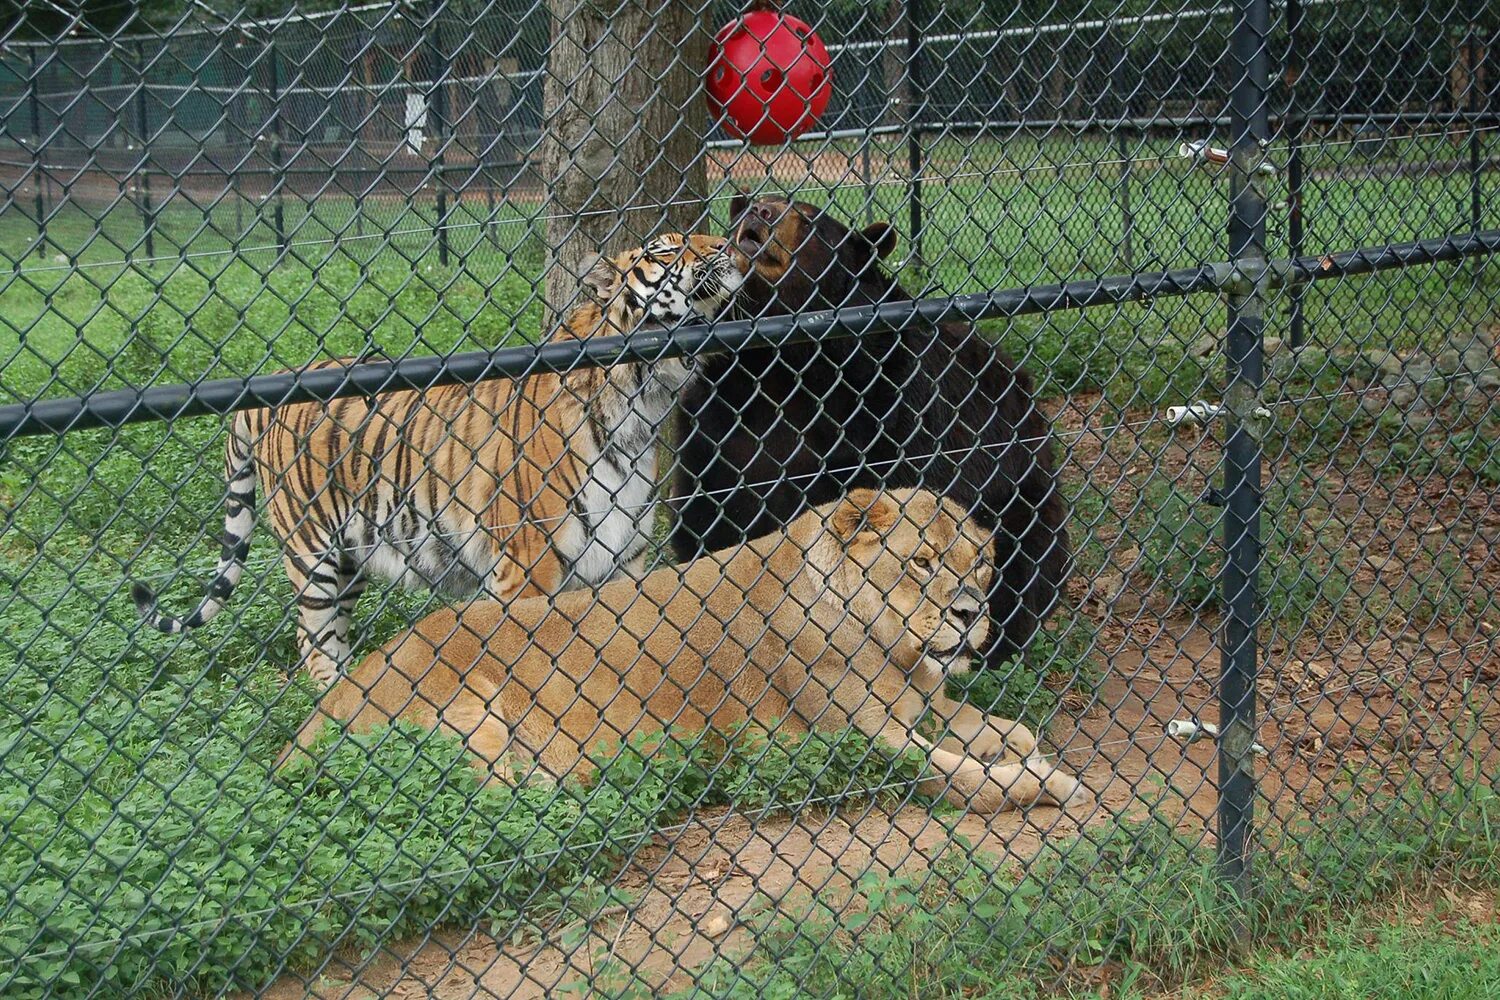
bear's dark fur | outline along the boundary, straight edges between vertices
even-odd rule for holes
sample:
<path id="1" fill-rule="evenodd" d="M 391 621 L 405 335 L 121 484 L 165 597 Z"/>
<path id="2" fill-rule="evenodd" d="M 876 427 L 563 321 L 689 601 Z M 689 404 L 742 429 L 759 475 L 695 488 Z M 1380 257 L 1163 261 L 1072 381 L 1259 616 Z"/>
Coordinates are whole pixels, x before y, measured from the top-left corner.
<path id="1" fill-rule="evenodd" d="M 1027 645 L 1057 599 L 1071 566 L 1063 506 L 1055 481 L 1048 421 L 1035 405 L 1030 377 L 965 321 L 775 349 L 763 348 L 707 358 L 704 373 L 684 399 L 674 492 L 678 518 L 672 541 L 683 560 L 774 530 L 808 507 L 839 497 L 852 487 L 922 485 L 957 499 L 997 528 L 997 580 L 990 607 L 999 633 L 986 658 L 989 664 L 1002 662 Z M 742 314 L 763 316 L 912 299 L 878 264 L 896 245 L 896 232 L 884 222 L 856 232 L 810 204 L 768 197 L 751 202 L 740 196 L 732 206 L 732 237 L 755 265 L 740 298 Z"/>

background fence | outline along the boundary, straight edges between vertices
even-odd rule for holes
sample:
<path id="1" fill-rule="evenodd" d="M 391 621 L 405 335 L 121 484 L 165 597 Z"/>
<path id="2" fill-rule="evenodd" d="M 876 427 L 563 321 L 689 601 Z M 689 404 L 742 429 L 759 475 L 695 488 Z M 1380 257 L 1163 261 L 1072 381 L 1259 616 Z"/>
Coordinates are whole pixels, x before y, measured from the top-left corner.
<path id="1" fill-rule="evenodd" d="M 541 996 L 563 991 L 791 995 L 1002 992 L 1013 976 L 1090 977 L 1124 962 L 1170 984 L 1201 955 L 1435 871 L 1493 871 L 1498 452 L 1493 149 L 1499 20 L 1466 4 L 1300 0 L 1175 7 L 1146 4 L 827 4 L 802 10 L 833 51 L 834 98 L 818 132 L 778 147 L 743 147 L 707 116 L 698 87 L 708 32 L 739 10 L 447 2 L 262 17 L 242 10 L 107 7 L 82 20 L 23 9 L 0 50 L 0 250 L 8 264 L 0 313 L 0 574 L 0 957 L 4 995 Z M 951 425 L 925 445 L 883 443 L 878 427 L 921 425 L 935 395 L 995 378 L 995 345 L 1032 373 L 1066 509 L 1073 569 L 1027 650 L 950 686 L 1043 734 L 1046 758 L 1090 787 L 1086 802 L 985 816 L 918 797 L 912 767 L 843 732 L 625 752 L 591 782 L 476 789 L 463 749 L 400 726 L 336 746 L 317 771 L 271 770 L 317 694 L 295 670 L 297 599 L 270 531 L 259 528 L 237 596 L 204 628 L 169 637 L 142 625 L 128 595 L 143 580 L 186 609 L 207 586 L 222 520 L 224 413 L 604 365 L 697 353 L 710 377 L 689 392 L 690 414 L 742 398 L 773 407 L 808 389 L 820 358 L 843 382 L 801 430 L 745 418 L 724 445 L 730 487 L 690 482 L 692 417 L 667 436 L 660 473 L 684 495 L 655 512 L 650 561 L 666 566 L 673 520 L 737 487 L 790 514 L 828 488 L 891 479 L 964 494 L 988 455 L 1044 443 L 1001 406 L 987 428 Z M 611 336 L 541 345 L 551 312 L 577 299 L 582 251 L 638 246 L 663 229 L 734 233 L 729 196 L 790 191 L 852 227 L 893 219 L 902 239 L 887 265 L 910 294 L 810 302 L 834 311 L 751 308 L 668 337 Z M 355 661 L 452 599 L 374 584 L 356 618 Z M 881 389 L 869 355 L 900 372 L 949 372 L 945 392 Z M 1045 590 L 1046 572 L 1020 559 L 1000 576 Z M 1019 538 L 1046 519 L 1024 486 Z M 306 371 L 325 356 L 363 362 Z"/>

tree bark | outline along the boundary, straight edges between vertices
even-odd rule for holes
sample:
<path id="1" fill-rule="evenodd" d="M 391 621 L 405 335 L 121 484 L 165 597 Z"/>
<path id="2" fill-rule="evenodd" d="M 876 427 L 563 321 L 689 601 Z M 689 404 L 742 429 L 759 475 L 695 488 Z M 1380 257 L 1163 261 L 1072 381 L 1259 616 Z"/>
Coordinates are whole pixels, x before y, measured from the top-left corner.
<path id="1" fill-rule="evenodd" d="M 884 126 L 905 126 L 914 106 L 914 95 L 908 70 L 905 44 L 907 0 L 888 0 L 883 16 L 884 38 L 886 42 L 880 57 L 884 87 L 885 106 L 878 124 Z"/>
<path id="2" fill-rule="evenodd" d="M 546 192 L 545 330 L 579 298 L 579 265 L 589 254 L 617 252 L 641 244 L 661 231 L 698 231 L 703 227 L 706 184 L 704 157 L 708 120 L 700 89 L 710 35 L 706 28 L 707 0 L 593 0 L 549 0 L 553 31 L 544 90 L 543 180 Z"/>

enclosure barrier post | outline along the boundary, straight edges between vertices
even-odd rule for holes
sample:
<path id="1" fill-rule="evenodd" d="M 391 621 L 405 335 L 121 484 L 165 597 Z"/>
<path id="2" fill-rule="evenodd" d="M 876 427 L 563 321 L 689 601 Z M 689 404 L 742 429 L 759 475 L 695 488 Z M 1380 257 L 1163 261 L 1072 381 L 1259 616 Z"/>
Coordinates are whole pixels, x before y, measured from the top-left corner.
<path id="1" fill-rule="evenodd" d="M 359 149 L 359 155 L 355 162 L 360 172 L 354 175 L 360 179 L 356 180 L 352 209 L 356 237 L 362 249 L 364 242 L 364 198 L 371 188 L 364 180 L 364 173 L 372 158 L 365 142 L 370 123 L 375 117 L 379 100 L 370 94 L 368 64 L 361 69 L 361 79 L 366 85 L 363 98 L 361 116 L 357 125 L 351 134 L 352 143 Z M 365 28 L 360 31 L 360 53 L 370 53 L 377 44 L 375 29 Z M 355 253 L 354 258 L 359 261 L 359 256 Z"/>
<path id="2" fill-rule="evenodd" d="M 29 50 L 29 80 L 34 182 L 35 187 L 34 206 L 37 229 L 36 252 L 38 257 L 45 257 L 46 230 L 45 203 L 43 189 L 44 166 L 42 155 L 42 144 L 39 101 L 39 71 L 35 47 Z"/>
<path id="3" fill-rule="evenodd" d="M 875 199 L 876 193 L 872 185 L 872 176 L 870 148 L 872 137 L 868 135 L 860 144 L 860 175 L 863 188 L 864 214 L 865 226 L 872 225 L 875 221 Z"/>
<path id="4" fill-rule="evenodd" d="M 271 124 L 271 153 L 273 169 L 272 181 L 274 192 L 273 218 L 278 247 L 282 255 L 288 250 L 288 241 L 284 223 L 283 189 L 285 181 L 281 129 L 281 90 L 279 74 L 277 49 L 273 38 L 268 45 L 270 65 L 270 94 L 272 103 Z"/>
<path id="5" fill-rule="evenodd" d="M 449 262 L 449 247 L 446 220 L 447 210 L 447 194 L 445 184 L 445 149 L 448 135 L 446 91 L 448 68 L 442 58 L 440 17 L 442 8 L 438 0 L 432 0 L 428 5 L 428 17 L 425 34 L 425 43 L 428 50 L 428 75 L 430 87 L 427 101 L 434 117 L 434 154 L 430 173 L 435 187 L 436 199 L 436 233 L 440 264 L 446 266 Z"/>
<path id="6" fill-rule="evenodd" d="M 142 145 L 140 163 L 141 198 L 139 203 L 144 232 L 146 254 L 148 258 L 154 258 L 154 212 L 151 195 L 149 164 L 149 123 L 146 96 L 146 56 L 143 44 L 137 44 L 138 84 L 136 106 L 138 131 Z"/>
<path id="7" fill-rule="evenodd" d="M 1471 229 L 1476 232 L 1480 230 L 1482 225 L 1481 149 L 1481 133 L 1479 125 L 1480 99 L 1480 80 L 1482 71 L 1481 52 L 1478 42 L 1478 32 L 1477 23 L 1470 21 L 1467 43 L 1468 81 L 1468 109 L 1470 113 L 1469 132 L 1470 200 Z"/>
<path id="8" fill-rule="evenodd" d="M 224 104 L 224 119 L 231 137 L 244 135 L 246 121 L 244 90 L 240 84 L 245 78 L 244 68 L 237 57 L 231 57 L 231 49 L 220 42 L 219 64 L 222 77 L 226 86 L 235 85 L 235 92 L 230 95 Z M 239 185 L 239 170 L 233 169 L 226 172 L 226 187 L 234 208 L 235 219 L 232 244 L 237 249 L 245 235 L 243 216 L 244 206 L 244 194 Z"/>
<path id="9" fill-rule="evenodd" d="M 1130 96 L 1127 90 L 1128 82 L 1126 62 L 1130 50 L 1122 30 L 1117 40 L 1117 61 L 1113 68 L 1111 85 L 1118 93 L 1118 118 L 1115 129 L 1117 156 L 1120 162 L 1120 182 L 1119 193 L 1122 222 L 1121 260 L 1124 270 L 1134 270 L 1133 241 L 1134 220 L 1131 199 L 1132 165 L 1126 123 L 1130 116 Z"/>
<path id="10" fill-rule="evenodd" d="M 909 203 L 909 237 L 912 261 L 919 270 L 923 267 L 923 215 L 922 192 L 923 153 L 922 144 L 922 115 L 926 99 L 926 91 L 919 25 L 924 13 L 922 0 L 907 0 L 906 8 L 907 106 L 906 122 L 908 135 Z"/>
<path id="11" fill-rule="evenodd" d="M 1303 213 L 1303 148 L 1306 124 L 1299 101 L 1300 79 L 1302 74 L 1301 27 L 1302 14 L 1301 0 L 1287 0 L 1286 15 L 1288 46 L 1284 79 L 1288 90 L 1288 118 L 1289 148 L 1287 170 L 1287 200 L 1289 255 L 1294 259 L 1303 256 L 1305 239 Z M 1302 346 L 1305 338 L 1305 284 L 1293 283 L 1286 289 L 1290 298 L 1289 343 L 1294 350 Z"/>
<path id="12" fill-rule="evenodd" d="M 1259 612 L 1258 575 L 1261 558 L 1261 434 L 1266 426 L 1259 398 L 1262 381 L 1264 319 L 1268 286 L 1264 176 L 1259 170 L 1268 142 L 1268 76 L 1269 0 L 1236 0 L 1237 17 L 1230 43 L 1231 71 L 1238 74 L 1231 92 L 1231 200 L 1228 232 L 1232 274 L 1228 286 L 1226 356 L 1228 383 L 1225 396 L 1227 411 L 1224 486 L 1224 543 L 1226 556 L 1222 583 L 1226 612 L 1223 628 L 1219 745 L 1218 862 L 1222 877 L 1242 901 L 1251 898 L 1250 839 L 1253 815 L 1256 712 L 1257 630 Z"/>

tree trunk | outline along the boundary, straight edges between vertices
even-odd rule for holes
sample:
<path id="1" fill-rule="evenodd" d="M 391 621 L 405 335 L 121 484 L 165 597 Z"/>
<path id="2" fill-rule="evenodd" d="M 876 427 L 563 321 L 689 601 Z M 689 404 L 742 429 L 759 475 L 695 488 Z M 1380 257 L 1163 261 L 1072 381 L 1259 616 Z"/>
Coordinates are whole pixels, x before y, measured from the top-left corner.
<path id="1" fill-rule="evenodd" d="M 611 253 L 642 244 L 658 231 L 701 231 L 706 214 L 703 201 L 707 186 L 703 159 L 708 122 L 699 88 L 710 38 L 698 1 L 641 0 L 631 3 L 601 0 L 549 0 L 553 31 L 544 92 L 543 181 L 546 193 L 545 331 L 579 298 L 579 263 L 592 253 Z"/>
<path id="2" fill-rule="evenodd" d="M 883 16 L 885 46 L 881 51 L 881 67 L 884 86 L 884 109 L 878 124 L 885 126 L 903 126 L 912 112 L 914 98 L 907 66 L 906 25 L 907 0 L 889 0 Z"/>

